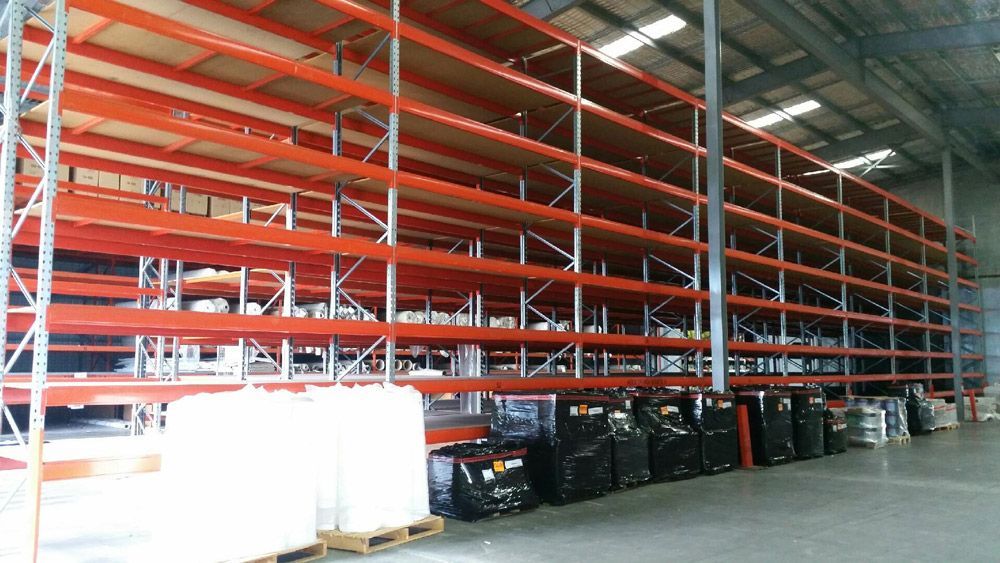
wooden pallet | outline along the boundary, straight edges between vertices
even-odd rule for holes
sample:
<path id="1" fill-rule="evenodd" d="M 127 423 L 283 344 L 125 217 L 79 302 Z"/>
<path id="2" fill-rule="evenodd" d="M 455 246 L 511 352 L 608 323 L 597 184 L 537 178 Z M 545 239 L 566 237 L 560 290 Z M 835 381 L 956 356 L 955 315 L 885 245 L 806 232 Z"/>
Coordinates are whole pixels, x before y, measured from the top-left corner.
<path id="1" fill-rule="evenodd" d="M 321 539 L 316 540 L 318 541 L 309 544 L 277 552 L 256 556 L 234 560 L 230 563 L 302 563 L 322 559 L 327 555 L 327 543 Z"/>
<path id="2" fill-rule="evenodd" d="M 885 443 L 864 442 L 862 443 L 849 443 L 849 446 L 854 447 L 864 447 L 870 449 L 875 449 L 887 446 Z"/>
<path id="3" fill-rule="evenodd" d="M 911 437 L 907 435 L 908 436 L 904 436 L 888 437 L 888 443 L 893 444 L 907 444 L 911 442 Z"/>
<path id="4" fill-rule="evenodd" d="M 327 547 L 340 550 L 351 551 L 362 554 L 368 554 L 425 537 L 437 534 L 444 530 L 444 519 L 439 516 L 429 516 L 405 526 L 384 528 L 370 532 L 360 533 L 346 533 L 334 530 L 322 530 L 318 532 L 320 539 L 325 541 Z"/>
<path id="5" fill-rule="evenodd" d="M 957 422 L 953 423 L 938 427 L 936 427 L 932 430 L 936 431 L 955 430 L 959 428 L 960 424 Z"/>

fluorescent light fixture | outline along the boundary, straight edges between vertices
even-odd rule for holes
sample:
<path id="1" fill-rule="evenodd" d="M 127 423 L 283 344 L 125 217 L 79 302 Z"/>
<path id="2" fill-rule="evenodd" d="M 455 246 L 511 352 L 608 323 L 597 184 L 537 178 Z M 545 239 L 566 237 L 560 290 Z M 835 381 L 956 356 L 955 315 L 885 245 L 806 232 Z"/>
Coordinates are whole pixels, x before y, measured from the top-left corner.
<path id="1" fill-rule="evenodd" d="M 686 22 L 674 15 L 671 15 L 641 27 L 638 32 L 652 39 L 658 39 L 675 32 L 685 27 Z M 598 49 L 603 53 L 613 57 L 620 57 L 639 48 L 643 43 L 638 39 L 630 35 L 626 35 Z"/>
<path id="2" fill-rule="evenodd" d="M 764 128 L 786 119 L 776 112 L 772 112 L 747 122 L 749 125 L 755 128 Z"/>
<path id="3" fill-rule="evenodd" d="M 673 14 L 652 23 L 641 27 L 639 31 L 645 35 L 653 39 L 658 39 L 667 35 L 674 33 L 678 31 L 686 26 L 686 22 Z"/>
<path id="4" fill-rule="evenodd" d="M 820 170 L 816 170 L 808 172 L 801 174 L 804 176 L 812 176 L 821 174 L 828 173 L 831 171 L 827 169 L 818 169 Z"/>
<path id="5" fill-rule="evenodd" d="M 833 164 L 836 168 L 845 169 L 868 165 L 872 165 L 894 154 L 893 149 L 885 149 L 866 154 L 862 156 L 846 160 Z"/>
<path id="6" fill-rule="evenodd" d="M 783 109 L 783 111 L 789 115 L 794 116 L 802 114 L 821 107 L 819 103 L 811 99 Z"/>
<path id="7" fill-rule="evenodd" d="M 639 48 L 642 44 L 639 40 L 629 35 L 627 35 L 600 48 L 599 50 L 609 56 L 616 58 L 635 50 Z"/>
<path id="8" fill-rule="evenodd" d="M 784 120 L 789 120 L 791 117 L 803 114 L 821 107 L 819 103 L 814 100 L 810 99 L 774 112 L 769 113 L 757 118 L 747 121 L 750 126 L 757 128 L 763 128 L 777 123 Z"/>
<path id="9" fill-rule="evenodd" d="M 871 161 L 878 161 L 883 159 L 889 156 L 893 153 L 892 149 L 885 149 L 871 153 L 865 155 L 865 158 Z"/>

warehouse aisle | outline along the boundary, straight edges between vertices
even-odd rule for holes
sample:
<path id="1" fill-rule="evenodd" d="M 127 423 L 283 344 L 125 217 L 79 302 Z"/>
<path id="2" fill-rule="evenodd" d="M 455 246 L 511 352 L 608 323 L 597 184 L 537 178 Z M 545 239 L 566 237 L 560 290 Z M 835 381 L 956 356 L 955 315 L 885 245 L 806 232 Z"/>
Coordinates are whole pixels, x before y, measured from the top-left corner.
<path id="1" fill-rule="evenodd" d="M 363 558 L 367 561 L 574 561 L 611 558 L 624 561 L 705 561 L 742 559 L 765 560 L 801 558 L 884 560 L 994 560 L 1000 543 L 984 530 L 984 523 L 1000 519 L 1000 489 L 995 482 L 1000 470 L 1000 424 L 986 423 L 913 439 L 911 446 L 893 446 L 877 450 L 853 448 L 845 454 L 759 471 L 741 471 L 675 483 L 655 485 L 563 507 L 544 506 L 534 512 L 473 524 L 448 520 L 445 533 Z M 155 501 L 149 490 L 156 475 L 121 477 L 47 483 L 43 516 L 42 554 L 44 562 L 117 561 L 156 560 L 150 554 L 150 523 L 155 514 Z M 0 561 L 16 561 L 22 493 L 0 517 Z M 0 472 L 0 500 L 14 483 L 13 472 Z M 360 561 L 358 555 L 334 553 L 324 561 Z"/>

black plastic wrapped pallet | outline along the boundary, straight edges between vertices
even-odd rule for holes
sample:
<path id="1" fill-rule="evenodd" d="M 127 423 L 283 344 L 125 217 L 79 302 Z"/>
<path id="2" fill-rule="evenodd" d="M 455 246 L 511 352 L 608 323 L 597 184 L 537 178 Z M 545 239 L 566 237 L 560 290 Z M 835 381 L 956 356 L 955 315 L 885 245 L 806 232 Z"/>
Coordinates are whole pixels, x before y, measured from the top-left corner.
<path id="1" fill-rule="evenodd" d="M 739 448 L 736 419 L 735 396 L 729 393 L 709 393 L 692 392 L 681 395 L 681 413 L 685 421 L 700 434 L 702 465 L 702 474 L 716 474 L 734 469 L 739 462 Z"/>
<path id="2" fill-rule="evenodd" d="M 586 393 L 536 392 L 499 394 L 494 396 L 494 410 L 491 425 L 491 435 L 505 439 L 522 441 L 527 444 L 530 474 L 536 491 L 543 500 L 552 504 L 564 504 L 605 494 L 611 488 L 611 434 L 607 416 L 608 396 Z"/>
<path id="3" fill-rule="evenodd" d="M 828 409 L 824 413 L 823 420 L 824 442 L 824 452 L 827 456 L 846 452 L 848 440 L 847 423 L 844 417 L 838 416 Z"/>
<path id="4" fill-rule="evenodd" d="M 458 443 L 432 451 L 428 458 L 428 473 L 431 513 L 467 521 L 476 521 L 496 515 L 515 511 L 532 509 L 538 506 L 539 500 L 530 482 L 526 448 L 519 444 L 507 443 Z"/>
<path id="5" fill-rule="evenodd" d="M 616 489 L 624 488 L 648 481 L 651 477 L 649 463 L 649 432 L 639 427 L 632 411 L 632 399 L 624 397 L 612 397 L 609 402 L 609 425 L 611 429 L 612 461 L 612 487 Z"/>
<path id="6" fill-rule="evenodd" d="M 676 480 L 696 477 L 702 468 L 700 434 L 685 421 L 681 412 L 681 396 L 675 393 L 643 392 L 635 395 L 634 411 L 639 425 L 650 433 L 649 444 L 649 461 L 652 480 Z"/>
<path id="7" fill-rule="evenodd" d="M 794 449 L 796 456 L 801 459 L 820 457 L 824 455 L 824 440 L 823 417 L 825 409 L 825 402 L 822 390 L 817 387 L 793 387 L 788 389 L 791 395 Z"/>
<path id="8" fill-rule="evenodd" d="M 907 414 L 907 425 L 910 435 L 926 434 L 931 432 L 935 426 L 936 421 L 933 406 L 924 397 L 923 388 L 921 384 L 908 383 L 889 386 L 889 395 L 894 396 L 904 397 Z"/>
<path id="9" fill-rule="evenodd" d="M 795 458 L 791 411 L 791 398 L 789 392 L 775 389 L 744 389 L 736 393 L 737 404 L 747 405 L 752 451 L 754 464 L 769 466 L 787 463 Z"/>

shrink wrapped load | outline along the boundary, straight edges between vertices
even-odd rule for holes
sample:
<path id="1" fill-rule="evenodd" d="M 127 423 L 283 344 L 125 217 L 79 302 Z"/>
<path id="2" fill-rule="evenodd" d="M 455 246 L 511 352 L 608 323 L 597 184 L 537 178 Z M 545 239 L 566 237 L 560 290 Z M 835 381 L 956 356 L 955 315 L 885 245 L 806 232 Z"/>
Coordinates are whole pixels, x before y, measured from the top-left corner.
<path id="1" fill-rule="evenodd" d="M 824 452 L 827 456 L 846 452 L 848 443 L 847 422 L 842 413 L 827 409 L 824 413 Z"/>
<path id="2" fill-rule="evenodd" d="M 650 480 L 649 455 L 649 436 L 647 431 L 639 427 L 632 411 L 632 399 L 628 397 L 610 397 L 608 417 L 611 430 L 612 460 L 612 487 L 618 489 L 644 482 Z"/>
<path id="3" fill-rule="evenodd" d="M 650 433 L 650 443 L 649 455 L 651 476 L 653 480 L 676 480 L 696 477 L 702 468 L 700 436 L 684 419 L 681 413 L 681 396 L 674 392 L 640 392 L 635 395 L 634 402 L 635 413 L 639 425 Z"/>
<path id="4" fill-rule="evenodd" d="M 753 461 L 757 465 L 771 466 L 790 462 L 794 459 L 793 432 L 791 413 L 791 397 L 789 392 L 785 390 L 764 388 L 739 390 L 736 394 L 737 404 L 747 405 Z"/>
<path id="5" fill-rule="evenodd" d="M 889 387 L 889 394 L 893 396 L 904 397 L 906 406 L 908 431 L 912 435 L 926 434 L 932 431 L 936 425 L 934 408 L 925 398 L 922 384 L 918 383 L 895 384 Z"/>
<path id="6" fill-rule="evenodd" d="M 564 504 L 605 494 L 611 488 L 611 444 L 607 413 L 608 396 L 580 393 L 533 392 L 494 395 L 495 406 L 491 423 L 491 435 L 502 439 L 519 441 L 527 444 L 530 475 L 536 491 L 543 500 L 552 504 Z"/>
<path id="7" fill-rule="evenodd" d="M 494 442 L 490 443 L 461 443 L 451 445 L 432 451 L 427 462 L 430 491 L 430 505 L 432 513 L 468 521 L 476 521 L 503 513 L 534 508 L 538 506 L 539 500 L 531 485 L 527 464 L 527 449 L 518 444 Z"/>
<path id="8" fill-rule="evenodd" d="M 994 394 L 989 396 L 981 396 L 975 398 L 976 410 L 978 421 L 984 422 L 998 419 L 997 410 L 997 399 Z M 971 400 L 967 395 L 964 398 L 965 411 L 964 416 L 965 421 L 973 421 Z"/>
<path id="9" fill-rule="evenodd" d="M 854 446 L 883 447 L 887 442 L 885 430 L 885 411 L 879 408 L 865 407 L 853 407 L 846 410 L 846 416 L 848 427 L 848 440 L 850 445 Z"/>
<path id="10" fill-rule="evenodd" d="M 906 401 L 903 397 L 847 397 L 846 402 L 846 407 L 869 407 L 885 410 L 886 435 L 890 438 L 909 436 Z"/>
<path id="11" fill-rule="evenodd" d="M 793 387 L 789 389 L 791 396 L 794 448 L 796 456 L 801 459 L 820 457 L 824 455 L 823 415 L 825 408 L 825 402 L 822 390 L 817 387 Z"/>
<path id="12" fill-rule="evenodd" d="M 929 401 L 934 413 L 934 429 L 942 428 L 957 423 L 957 411 L 954 403 L 949 403 L 944 399 L 930 399 Z"/>
<path id="13" fill-rule="evenodd" d="M 709 393 L 691 392 L 681 396 L 682 414 L 685 421 L 700 433 L 701 441 L 702 472 L 706 474 L 715 474 L 734 469 L 739 462 L 739 448 L 736 421 L 735 396 L 730 393 Z"/>

